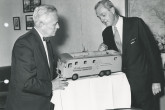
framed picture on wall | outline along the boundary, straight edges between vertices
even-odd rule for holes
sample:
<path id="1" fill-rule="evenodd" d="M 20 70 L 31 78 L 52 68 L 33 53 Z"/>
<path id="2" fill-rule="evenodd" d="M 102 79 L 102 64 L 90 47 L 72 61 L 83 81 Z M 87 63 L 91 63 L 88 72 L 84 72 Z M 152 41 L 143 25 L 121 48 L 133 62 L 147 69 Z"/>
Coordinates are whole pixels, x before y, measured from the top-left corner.
<path id="1" fill-rule="evenodd" d="M 33 20 L 33 16 L 31 15 L 25 15 L 26 26 L 26 30 L 29 30 L 33 28 L 34 24 Z"/>
<path id="2" fill-rule="evenodd" d="M 13 22 L 14 30 L 20 30 L 21 29 L 20 24 L 20 17 L 13 17 Z"/>
<path id="3" fill-rule="evenodd" d="M 40 5 L 41 5 L 41 0 L 23 0 L 23 12 L 25 13 L 29 12 L 33 12 L 36 7 Z"/>
<path id="4" fill-rule="evenodd" d="M 165 0 L 160 0 L 158 1 L 154 0 L 150 0 L 148 3 L 148 0 L 128 0 L 128 16 L 131 17 L 139 17 L 143 19 L 148 26 L 152 32 L 154 36 L 154 37 L 157 41 L 158 42 L 158 46 L 161 52 L 164 53 L 165 53 L 165 8 L 164 10 L 165 4 Z"/>

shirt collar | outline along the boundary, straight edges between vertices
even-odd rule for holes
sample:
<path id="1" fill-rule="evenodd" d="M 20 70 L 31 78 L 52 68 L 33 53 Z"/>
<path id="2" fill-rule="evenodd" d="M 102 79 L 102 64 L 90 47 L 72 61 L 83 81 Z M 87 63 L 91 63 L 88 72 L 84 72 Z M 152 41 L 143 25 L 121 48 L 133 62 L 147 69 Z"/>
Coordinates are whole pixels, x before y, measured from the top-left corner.
<path id="1" fill-rule="evenodd" d="M 38 33 L 40 37 L 42 40 L 43 42 L 43 36 L 39 31 L 39 29 L 38 31 L 36 27 L 34 27 Z"/>
<path id="2" fill-rule="evenodd" d="M 123 18 L 119 16 L 118 19 L 118 20 L 115 26 L 118 28 L 116 29 L 120 29 L 123 23 Z"/>

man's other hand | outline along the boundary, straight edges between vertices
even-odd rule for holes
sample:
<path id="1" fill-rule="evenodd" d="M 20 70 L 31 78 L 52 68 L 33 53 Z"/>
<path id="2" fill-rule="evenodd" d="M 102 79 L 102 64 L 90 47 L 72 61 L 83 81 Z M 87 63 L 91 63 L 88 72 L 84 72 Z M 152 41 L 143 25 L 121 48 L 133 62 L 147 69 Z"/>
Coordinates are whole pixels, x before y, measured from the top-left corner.
<path id="1" fill-rule="evenodd" d="M 108 46 L 103 43 L 102 42 L 99 46 L 98 51 L 104 51 L 108 50 Z"/>
<path id="2" fill-rule="evenodd" d="M 152 86 L 152 91 L 154 95 L 155 95 L 161 92 L 161 84 L 159 83 L 153 83 Z"/>
<path id="3" fill-rule="evenodd" d="M 53 80 L 52 81 L 52 89 L 55 90 L 64 90 L 65 88 L 66 87 L 67 87 L 69 83 L 67 81 L 65 78 L 57 78 Z"/>

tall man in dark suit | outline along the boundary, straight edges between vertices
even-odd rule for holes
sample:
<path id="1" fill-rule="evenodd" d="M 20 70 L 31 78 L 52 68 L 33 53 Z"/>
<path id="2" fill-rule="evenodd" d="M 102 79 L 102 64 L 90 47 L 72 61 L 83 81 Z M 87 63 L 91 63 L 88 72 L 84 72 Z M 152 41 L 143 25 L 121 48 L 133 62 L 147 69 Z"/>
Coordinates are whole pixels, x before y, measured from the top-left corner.
<path id="1" fill-rule="evenodd" d="M 15 43 L 13 48 L 12 55 L 11 75 L 9 91 L 5 110 L 54 110 L 54 106 L 53 105 L 50 101 L 52 96 L 52 91 L 58 89 L 64 89 L 68 84 L 68 82 L 64 81 L 66 79 L 59 78 L 53 79 L 53 74 L 55 74 L 52 66 L 53 64 L 53 58 L 54 57 L 50 58 L 50 53 L 48 47 L 47 42 L 43 40 L 44 36 L 46 38 L 50 37 L 55 36 L 56 32 L 59 27 L 58 20 L 57 11 L 55 7 L 51 5 L 41 5 L 35 9 L 33 16 L 34 24 L 34 28 L 28 32 L 17 39 Z"/>
<path id="2" fill-rule="evenodd" d="M 95 6 L 96 15 L 106 27 L 102 33 L 103 37 L 103 43 L 100 45 L 99 50 L 101 50 L 112 49 L 120 52 L 122 56 L 122 70 L 126 75 L 129 81 L 131 89 L 133 102 L 140 106 L 144 110 L 158 110 L 154 108 L 154 95 L 155 95 L 161 92 L 161 83 L 163 80 L 160 53 L 152 34 L 151 33 L 146 25 L 143 21 L 142 19 L 136 17 L 128 18 L 119 16 L 114 6 L 111 1 L 107 0 L 100 0 Z"/>

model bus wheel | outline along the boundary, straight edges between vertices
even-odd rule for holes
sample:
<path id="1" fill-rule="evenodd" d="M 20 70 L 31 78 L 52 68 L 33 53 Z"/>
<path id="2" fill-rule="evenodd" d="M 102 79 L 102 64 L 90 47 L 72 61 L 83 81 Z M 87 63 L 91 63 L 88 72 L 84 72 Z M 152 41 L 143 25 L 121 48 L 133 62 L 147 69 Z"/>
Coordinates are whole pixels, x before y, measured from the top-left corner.
<path id="1" fill-rule="evenodd" d="M 77 80 L 78 78 L 78 74 L 73 74 L 72 79 L 73 80 Z"/>
<path id="2" fill-rule="evenodd" d="M 110 70 L 106 70 L 108 71 L 105 71 L 105 75 L 107 76 L 111 75 L 111 71 Z"/>
<path id="3" fill-rule="evenodd" d="M 104 76 L 104 72 L 102 70 L 99 74 L 100 77 Z"/>

